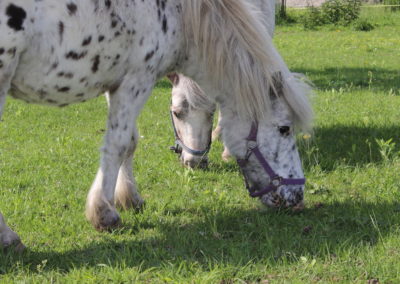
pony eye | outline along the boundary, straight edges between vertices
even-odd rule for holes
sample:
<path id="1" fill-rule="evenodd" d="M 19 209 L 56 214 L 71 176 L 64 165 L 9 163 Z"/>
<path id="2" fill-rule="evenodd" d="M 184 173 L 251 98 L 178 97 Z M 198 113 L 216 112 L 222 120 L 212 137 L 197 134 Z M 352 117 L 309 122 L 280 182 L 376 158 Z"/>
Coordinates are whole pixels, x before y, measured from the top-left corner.
<path id="1" fill-rule="evenodd" d="M 183 112 L 179 111 L 180 112 L 176 111 L 173 111 L 173 115 L 178 119 L 182 119 L 183 115 Z"/>
<path id="2" fill-rule="evenodd" d="M 288 135 L 290 131 L 290 126 L 278 126 L 278 129 L 281 135 Z"/>

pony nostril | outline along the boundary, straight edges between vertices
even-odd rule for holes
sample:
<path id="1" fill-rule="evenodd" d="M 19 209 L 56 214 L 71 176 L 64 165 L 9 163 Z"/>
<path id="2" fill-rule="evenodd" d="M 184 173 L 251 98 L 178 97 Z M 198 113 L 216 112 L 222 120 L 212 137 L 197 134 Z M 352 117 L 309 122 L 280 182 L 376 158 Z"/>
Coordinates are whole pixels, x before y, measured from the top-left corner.
<path id="1" fill-rule="evenodd" d="M 185 166 L 190 168 L 194 168 L 195 167 L 197 163 L 196 163 L 192 160 L 185 160 L 184 163 Z"/>
<path id="2" fill-rule="evenodd" d="M 273 197 L 272 203 L 273 203 L 275 207 L 280 207 L 283 202 L 283 200 L 278 194 L 274 193 L 272 193 L 272 199 Z"/>
<path id="3" fill-rule="evenodd" d="M 208 160 L 206 159 L 202 159 L 200 163 L 199 162 L 199 167 L 202 168 L 207 168 L 208 166 Z"/>
<path id="4" fill-rule="evenodd" d="M 299 190 L 296 192 L 295 201 L 296 204 L 302 202 L 304 198 L 304 194 L 303 190 L 299 189 L 301 190 Z"/>
<path id="5" fill-rule="evenodd" d="M 191 160 L 184 160 L 184 162 L 183 162 L 186 167 L 193 168 L 204 168 L 208 166 L 208 161 L 206 160 L 197 161 L 199 160 L 193 160 L 189 159 Z"/>

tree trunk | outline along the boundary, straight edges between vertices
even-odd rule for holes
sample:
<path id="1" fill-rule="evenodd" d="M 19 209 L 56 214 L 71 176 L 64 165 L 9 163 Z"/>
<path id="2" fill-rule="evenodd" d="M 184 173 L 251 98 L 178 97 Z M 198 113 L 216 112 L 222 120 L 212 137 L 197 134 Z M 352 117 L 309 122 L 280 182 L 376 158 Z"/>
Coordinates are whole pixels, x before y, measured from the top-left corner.
<path id="1" fill-rule="evenodd" d="M 281 0 L 280 15 L 281 18 L 286 18 L 286 0 Z"/>

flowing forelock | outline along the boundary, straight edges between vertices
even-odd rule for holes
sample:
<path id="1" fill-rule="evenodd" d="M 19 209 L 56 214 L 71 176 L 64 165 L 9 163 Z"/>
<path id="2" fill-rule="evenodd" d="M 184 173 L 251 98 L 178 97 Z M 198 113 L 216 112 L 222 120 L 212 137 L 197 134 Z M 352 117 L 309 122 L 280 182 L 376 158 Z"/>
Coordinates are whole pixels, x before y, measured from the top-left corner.
<path id="1" fill-rule="evenodd" d="M 190 106 L 196 109 L 199 109 L 212 113 L 215 111 L 215 102 L 211 101 L 210 98 L 207 97 L 202 90 L 198 85 L 198 84 L 189 78 L 181 74 L 179 74 L 179 84 L 182 89 L 185 90 L 184 94 Z"/>

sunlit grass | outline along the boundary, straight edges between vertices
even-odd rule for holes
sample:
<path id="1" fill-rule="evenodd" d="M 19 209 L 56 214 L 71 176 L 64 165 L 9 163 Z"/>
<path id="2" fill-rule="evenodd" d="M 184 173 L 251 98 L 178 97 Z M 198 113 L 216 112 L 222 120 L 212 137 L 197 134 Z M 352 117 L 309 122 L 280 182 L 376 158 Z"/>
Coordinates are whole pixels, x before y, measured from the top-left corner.
<path id="1" fill-rule="evenodd" d="M 372 279 L 395 283 L 400 280 L 400 112 L 400 22 L 397 14 L 383 13 L 371 19 L 378 25 L 373 31 L 365 33 L 345 28 L 304 31 L 302 26 L 278 27 L 275 42 L 291 69 L 308 75 L 315 84 L 316 94 L 313 100 L 316 116 L 314 134 L 298 136 L 307 179 L 306 209 L 300 213 L 267 210 L 248 197 L 234 161 L 226 164 L 221 161 L 222 145 L 218 142 L 212 146 L 209 170 L 192 171 L 182 168 L 167 147 L 173 142 L 172 130 L 168 120 L 169 86 L 166 81 L 161 81 L 139 119 L 140 142 L 135 159 L 135 173 L 141 192 L 147 203 L 143 213 L 122 212 L 123 227 L 111 233 L 97 233 L 86 221 L 83 214 L 86 195 L 97 169 L 106 116 L 106 104 L 103 98 L 61 109 L 28 105 L 9 98 L 0 128 L 0 208 L 11 227 L 17 231 L 29 249 L 21 256 L 0 252 L 0 283 L 19 282 L 71 282 L 232 283 L 271 281 L 292 283 L 329 282 L 365 282 Z"/>

